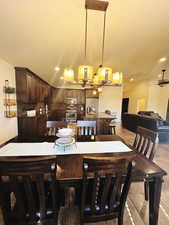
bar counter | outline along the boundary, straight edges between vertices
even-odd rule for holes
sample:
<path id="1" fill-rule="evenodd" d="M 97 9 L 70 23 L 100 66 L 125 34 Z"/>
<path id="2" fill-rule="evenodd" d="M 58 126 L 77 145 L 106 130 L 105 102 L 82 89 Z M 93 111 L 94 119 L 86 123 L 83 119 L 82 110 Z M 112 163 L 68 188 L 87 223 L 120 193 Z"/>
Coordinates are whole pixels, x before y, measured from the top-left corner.
<path id="1" fill-rule="evenodd" d="M 87 114 L 84 118 L 84 120 L 92 120 L 96 121 L 97 131 L 97 133 L 98 135 L 103 134 L 111 134 L 112 131 L 110 126 L 109 125 L 113 119 L 117 119 L 116 118 L 115 116 L 100 112 L 101 113 L 91 114 Z"/>

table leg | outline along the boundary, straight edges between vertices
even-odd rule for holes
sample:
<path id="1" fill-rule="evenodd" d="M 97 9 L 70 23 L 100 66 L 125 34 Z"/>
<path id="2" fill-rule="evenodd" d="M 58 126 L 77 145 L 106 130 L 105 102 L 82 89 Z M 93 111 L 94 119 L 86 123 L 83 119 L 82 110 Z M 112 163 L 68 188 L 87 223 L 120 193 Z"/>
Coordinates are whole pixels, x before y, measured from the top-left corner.
<path id="1" fill-rule="evenodd" d="M 159 208 L 160 203 L 161 191 L 162 184 L 163 180 L 162 177 L 160 177 L 156 178 L 158 177 L 155 178 L 151 181 L 149 183 L 149 225 L 158 225 Z"/>

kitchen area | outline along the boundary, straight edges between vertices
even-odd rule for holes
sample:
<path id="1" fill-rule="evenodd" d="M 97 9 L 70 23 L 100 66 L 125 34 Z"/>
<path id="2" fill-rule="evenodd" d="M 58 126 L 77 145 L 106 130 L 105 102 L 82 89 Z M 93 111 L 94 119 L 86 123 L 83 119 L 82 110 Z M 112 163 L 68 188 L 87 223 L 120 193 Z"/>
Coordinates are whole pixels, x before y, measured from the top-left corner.
<path id="1" fill-rule="evenodd" d="M 30 69 L 19 67 L 15 67 L 16 77 L 16 90 L 17 106 L 18 128 L 18 136 L 22 139 L 30 138 L 35 137 L 42 137 L 47 135 L 47 131 L 46 126 L 47 121 L 65 121 L 70 124 L 76 124 L 77 120 L 92 120 L 96 121 L 97 131 L 98 134 L 104 134 L 108 132 L 110 123 L 115 122 L 118 118 L 117 112 L 113 111 L 109 106 L 113 105 L 113 98 L 107 107 L 107 105 L 101 108 L 102 102 L 107 102 L 103 98 L 106 96 L 102 93 L 98 93 L 95 89 L 73 88 L 68 88 L 64 87 L 60 88 L 54 87 L 49 84 L 41 79 L 34 73 Z"/>

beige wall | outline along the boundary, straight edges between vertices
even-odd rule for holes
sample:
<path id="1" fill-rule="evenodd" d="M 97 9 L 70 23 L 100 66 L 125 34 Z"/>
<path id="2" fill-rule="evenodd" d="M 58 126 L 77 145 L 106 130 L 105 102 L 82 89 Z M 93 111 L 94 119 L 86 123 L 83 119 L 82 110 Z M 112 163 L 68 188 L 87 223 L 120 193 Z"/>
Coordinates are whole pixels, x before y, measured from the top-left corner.
<path id="1" fill-rule="evenodd" d="M 143 82 L 134 82 L 126 84 L 123 94 L 123 98 L 129 98 L 129 107 L 128 112 L 131 113 L 137 113 L 138 103 L 139 100 L 141 99 L 145 99 L 145 109 L 146 111 L 148 102 L 149 94 L 149 82 L 147 81 Z"/>
<path id="2" fill-rule="evenodd" d="M 149 92 L 149 97 L 148 101 L 147 110 L 152 110 L 160 114 L 160 116 L 164 119 L 166 119 L 167 109 L 169 97 L 169 85 L 167 85 L 163 87 L 161 87 L 157 85 L 150 85 Z"/>
<path id="3" fill-rule="evenodd" d="M 4 96 L 3 89 L 5 82 L 5 80 L 9 80 L 11 86 L 15 86 L 15 71 L 13 66 L 0 59 L 0 144 L 1 144 L 16 136 L 17 136 L 17 118 L 5 118 L 4 115 L 4 110 L 5 108 L 3 104 L 4 102 Z"/>
<path id="4" fill-rule="evenodd" d="M 123 98 L 129 98 L 129 113 L 137 113 L 137 101 L 142 98 L 146 99 L 145 100 L 145 110 L 148 110 L 157 112 L 162 118 L 166 119 L 167 109 L 169 97 L 169 85 L 165 85 L 164 87 L 161 87 L 155 84 L 153 84 L 147 81 L 143 82 L 135 83 L 130 83 L 126 85 L 123 94 Z"/>
<path id="5" fill-rule="evenodd" d="M 123 88 L 121 87 L 110 87 L 106 86 L 108 87 L 103 87 L 103 91 L 102 92 L 99 96 L 99 112 L 104 112 L 106 110 L 110 110 L 117 113 L 118 120 L 122 119 L 121 118 L 121 112 L 122 96 L 122 92 Z"/>

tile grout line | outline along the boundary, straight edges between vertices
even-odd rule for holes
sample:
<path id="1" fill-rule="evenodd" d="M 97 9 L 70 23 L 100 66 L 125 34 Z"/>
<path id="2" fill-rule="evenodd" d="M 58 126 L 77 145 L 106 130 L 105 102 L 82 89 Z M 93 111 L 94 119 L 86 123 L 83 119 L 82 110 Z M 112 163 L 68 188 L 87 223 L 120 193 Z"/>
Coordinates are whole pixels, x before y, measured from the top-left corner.
<path id="1" fill-rule="evenodd" d="M 129 217 L 131 221 L 132 225 L 135 225 L 133 218 L 131 214 L 131 212 L 129 208 L 127 201 L 126 203 L 126 207 Z"/>
<path id="2" fill-rule="evenodd" d="M 162 211 L 169 221 L 169 215 L 168 214 L 161 204 L 160 203 L 160 207 Z"/>

